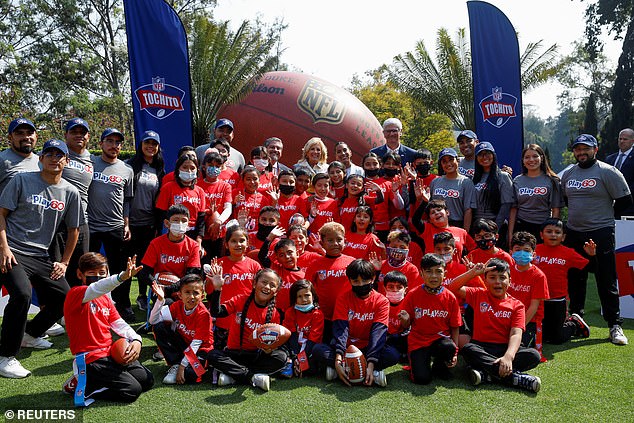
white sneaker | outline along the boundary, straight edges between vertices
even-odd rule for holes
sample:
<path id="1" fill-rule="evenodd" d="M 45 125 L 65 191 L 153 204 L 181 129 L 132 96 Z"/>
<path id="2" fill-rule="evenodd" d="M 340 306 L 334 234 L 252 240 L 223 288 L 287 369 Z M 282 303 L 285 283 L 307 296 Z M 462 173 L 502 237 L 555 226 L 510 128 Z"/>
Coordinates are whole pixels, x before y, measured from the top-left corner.
<path id="1" fill-rule="evenodd" d="M 385 374 L 382 370 L 380 371 L 375 371 L 373 372 L 374 380 L 374 384 L 375 382 L 378 386 L 385 387 L 387 386 L 387 379 Z"/>
<path id="2" fill-rule="evenodd" d="M 170 367 L 162 382 L 163 384 L 167 384 L 171 385 L 172 384 L 176 384 L 177 373 L 179 366 L 180 365 L 176 364 Z"/>
<path id="3" fill-rule="evenodd" d="M 336 370 L 333 368 L 328 366 L 327 368 L 326 366 L 326 379 L 327 381 L 331 381 L 337 378 L 338 376 Z"/>
<path id="4" fill-rule="evenodd" d="M 614 325 L 610 330 L 610 340 L 613 344 L 620 345 L 626 345 L 628 344 L 628 340 L 623 331 L 620 325 Z"/>
<path id="5" fill-rule="evenodd" d="M 65 333 L 65 331 L 64 327 L 57 323 L 55 323 L 44 333 L 47 335 L 52 337 L 53 336 L 57 336 L 61 335 Z"/>
<path id="6" fill-rule="evenodd" d="M 267 393 L 270 389 L 270 378 L 268 375 L 264 374 L 255 374 L 252 378 L 252 380 L 253 386 L 257 387 L 261 389 Z"/>
<path id="7" fill-rule="evenodd" d="M 24 378 L 30 375 L 32 373 L 24 368 L 18 360 L 13 357 L 4 357 L 0 356 L 0 375 L 4 377 L 11 378 Z"/>
<path id="8" fill-rule="evenodd" d="M 235 384 L 235 380 L 231 377 L 230 376 L 223 373 L 219 373 L 217 382 L 219 387 L 220 386 L 227 386 Z"/>
<path id="9" fill-rule="evenodd" d="M 21 347 L 27 348 L 42 349 L 47 349 L 52 347 L 53 345 L 52 343 L 42 338 L 35 338 L 28 334 L 29 333 L 24 333 L 23 339 L 21 343 Z"/>

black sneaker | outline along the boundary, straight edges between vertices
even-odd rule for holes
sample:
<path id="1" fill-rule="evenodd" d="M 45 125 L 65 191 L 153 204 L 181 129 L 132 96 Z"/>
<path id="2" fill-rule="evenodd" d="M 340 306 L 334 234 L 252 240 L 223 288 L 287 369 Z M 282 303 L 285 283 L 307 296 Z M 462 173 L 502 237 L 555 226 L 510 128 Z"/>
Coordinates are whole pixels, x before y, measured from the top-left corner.
<path id="1" fill-rule="evenodd" d="M 537 393 L 541 387 L 541 381 L 539 377 L 521 373 L 519 372 L 513 372 L 513 385 L 522 389 Z"/>
<path id="2" fill-rule="evenodd" d="M 468 376 L 472 385 L 477 386 L 481 384 L 485 378 L 485 373 L 472 368 L 468 368 Z"/>
<path id="3" fill-rule="evenodd" d="M 570 317 L 569 319 L 575 323 L 577 327 L 577 331 L 576 336 L 578 336 L 582 338 L 588 338 L 590 335 L 590 328 L 589 326 L 583 319 L 579 314 L 573 313 Z"/>

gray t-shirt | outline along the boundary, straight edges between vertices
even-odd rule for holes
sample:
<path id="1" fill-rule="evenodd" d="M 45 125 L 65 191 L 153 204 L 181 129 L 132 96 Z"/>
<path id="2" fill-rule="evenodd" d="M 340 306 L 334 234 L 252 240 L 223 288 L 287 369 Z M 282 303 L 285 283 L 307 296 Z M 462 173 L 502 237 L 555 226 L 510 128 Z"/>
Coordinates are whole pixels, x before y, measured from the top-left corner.
<path id="1" fill-rule="evenodd" d="M 559 180 L 550 178 L 548 175 L 542 174 L 536 177 L 530 177 L 526 175 L 520 174 L 513 181 L 514 200 L 513 207 L 517 208 L 517 219 L 530 223 L 536 224 L 540 224 L 552 216 L 551 212 L 553 208 L 560 208 L 564 206 L 563 198 L 561 192 Z"/>
<path id="2" fill-rule="evenodd" d="M 568 228 L 577 231 L 590 231 L 615 226 L 613 205 L 615 199 L 627 196 L 631 192 L 624 177 L 618 169 L 598 160 L 594 165 L 587 169 L 582 169 L 577 164 L 563 173 L 561 183 L 563 193 L 568 199 Z"/>
<path id="3" fill-rule="evenodd" d="M 468 177 L 468 178 L 473 179 L 475 168 L 475 159 L 471 160 L 468 160 L 464 157 L 462 157 L 459 162 L 458 171 L 461 175 Z"/>
<path id="4" fill-rule="evenodd" d="M 40 170 L 39 165 L 39 157 L 37 154 L 33 153 L 26 158 L 16 153 L 10 148 L 9 148 L 0 152 L 0 193 L 14 176 L 20 173 L 27 172 L 36 172 Z"/>
<path id="5" fill-rule="evenodd" d="M 94 165 L 93 180 L 89 189 L 88 219 L 90 232 L 105 232 L 122 229 L 124 225 L 124 219 L 129 213 L 129 202 L 133 195 L 133 172 L 130 166 L 118 159 L 112 164 L 104 161 L 101 157 L 92 155 L 92 161 Z"/>
<path id="6" fill-rule="evenodd" d="M 91 160 L 91 155 L 87 149 L 80 154 L 78 154 L 71 150 L 69 152 L 69 161 L 63 171 L 62 177 L 78 189 L 82 202 L 85 215 L 88 207 L 88 191 L 93 178 L 93 164 Z M 87 216 L 83 219 L 87 221 Z"/>
<path id="7" fill-rule="evenodd" d="M 450 220 L 463 220 L 465 211 L 475 207 L 475 197 L 474 186 L 470 178 L 458 174 L 456 179 L 450 179 L 445 176 L 438 177 L 433 179 L 430 184 L 430 193 L 431 199 L 439 199 L 444 200 L 448 207 Z"/>
<path id="8" fill-rule="evenodd" d="M 82 223 L 80 194 L 76 188 L 62 178 L 58 184 L 49 184 L 42 179 L 40 172 L 29 172 L 19 174 L 12 178 L 0 196 L 0 207 L 10 211 L 6 218 L 6 230 L 9 247 L 16 252 L 29 256 L 48 257 L 48 249 L 56 232 L 58 227 L 63 220 L 68 228 L 77 228 Z"/>
<path id="9" fill-rule="evenodd" d="M 145 163 L 139 173 L 133 177 L 136 182 L 134 192 L 134 196 L 130 204 L 129 222 L 130 226 L 142 226 L 154 224 L 154 207 L 159 188 L 159 181 L 156 169 Z"/>
<path id="10" fill-rule="evenodd" d="M 500 210 L 493 210 L 491 201 L 486 201 L 484 194 L 487 184 L 488 173 L 483 173 L 480 182 L 474 183 L 475 189 L 475 200 L 476 206 L 475 208 L 474 219 L 489 219 L 495 221 Z M 499 172 L 498 184 L 500 197 L 499 202 L 500 205 L 505 204 L 512 205 L 513 201 L 513 191 L 511 177 L 505 172 Z M 508 216 L 504 216 L 505 220 Z"/>
<path id="11" fill-rule="evenodd" d="M 239 151 L 232 145 L 231 147 L 229 156 L 225 164 L 227 167 L 232 169 L 239 173 L 240 173 L 246 164 L 243 154 Z M 208 143 L 197 147 L 195 150 L 200 167 L 201 166 L 204 158 L 205 152 L 211 145 L 211 143 Z"/>

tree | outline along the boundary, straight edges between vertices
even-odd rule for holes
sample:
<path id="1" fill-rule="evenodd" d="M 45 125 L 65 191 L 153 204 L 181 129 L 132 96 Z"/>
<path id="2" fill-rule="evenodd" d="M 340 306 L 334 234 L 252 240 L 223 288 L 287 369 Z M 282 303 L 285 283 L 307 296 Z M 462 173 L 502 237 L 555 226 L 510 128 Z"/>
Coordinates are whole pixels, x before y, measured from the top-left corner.
<path id="1" fill-rule="evenodd" d="M 396 56 L 390 69 L 390 76 L 398 87 L 426 106 L 428 110 L 446 115 L 450 118 L 454 126 L 460 128 L 475 128 L 475 117 L 473 105 L 473 88 L 471 70 L 471 56 L 464 28 L 458 30 L 455 40 L 452 40 L 445 28 L 440 28 L 438 33 L 435 62 L 422 41 L 418 42 L 414 51 Z M 556 44 L 542 51 L 542 41 L 530 43 L 520 57 L 520 65 L 522 72 L 522 91 L 526 92 L 552 78 L 557 71 L 556 56 L 558 48 Z"/>
<path id="2" fill-rule="evenodd" d="M 595 95 L 591 93 L 587 101 L 585 108 L 584 118 L 582 132 L 597 137 L 598 133 L 598 125 L 596 104 Z"/>
<path id="3" fill-rule="evenodd" d="M 279 57 L 271 53 L 277 50 L 278 40 L 285 26 L 279 22 L 268 28 L 264 28 L 261 24 L 252 25 L 245 20 L 235 33 L 231 32 L 228 21 L 217 23 L 201 15 L 194 23 L 190 49 L 190 63 L 192 87 L 192 105 L 194 137 L 196 145 L 208 142 L 209 129 L 216 118 L 217 113 L 223 105 L 238 101 L 250 91 L 262 74 L 275 68 L 279 61 Z"/>

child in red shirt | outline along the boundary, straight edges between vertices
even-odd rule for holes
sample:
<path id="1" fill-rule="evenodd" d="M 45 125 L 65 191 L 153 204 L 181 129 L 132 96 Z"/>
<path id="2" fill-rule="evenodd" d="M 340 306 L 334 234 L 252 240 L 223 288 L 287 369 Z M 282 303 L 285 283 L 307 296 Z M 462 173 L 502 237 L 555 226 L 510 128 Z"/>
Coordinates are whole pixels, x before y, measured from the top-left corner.
<path id="1" fill-rule="evenodd" d="M 418 267 L 407 260 L 411 239 L 408 233 L 398 231 L 394 231 L 389 233 L 387 238 L 388 244 L 386 248 L 386 254 L 387 258 L 381 262 L 375 254 L 370 255 L 372 263 L 379 272 L 378 281 L 378 291 L 385 296 L 385 287 L 383 283 L 385 275 L 391 271 L 398 271 L 404 274 L 408 278 L 410 291 L 415 289 L 423 284 Z"/>
<path id="2" fill-rule="evenodd" d="M 368 385 L 376 384 L 383 387 L 387 386 L 387 381 L 383 369 L 398 363 L 400 356 L 397 350 L 386 344 L 389 314 L 389 302 L 384 296 L 372 289 L 376 273 L 373 266 L 370 262 L 360 259 L 356 259 L 346 268 L 346 273 L 351 289 L 341 294 L 337 299 L 333 319 L 333 337 L 329 344 L 319 344 L 314 347 L 313 354 L 319 362 L 327 366 L 326 376 L 327 380 L 334 380 L 337 376 L 347 385 L 351 385 L 343 366 L 343 358 L 348 345 L 354 345 L 362 351 L 367 361 L 367 374 L 363 384 Z"/>
<path id="3" fill-rule="evenodd" d="M 299 167 L 293 170 L 296 178 L 295 189 L 295 194 L 299 196 L 304 200 L 309 197 L 309 191 L 311 187 L 311 176 L 307 169 Z"/>
<path id="4" fill-rule="evenodd" d="M 276 243 L 273 249 L 275 260 L 270 259 L 261 251 L 259 258 L 261 264 L 272 269 L 280 276 L 281 284 L 276 297 L 276 305 L 283 320 L 285 311 L 291 306 L 292 299 L 290 295 L 290 287 L 297 281 L 305 278 L 305 272 L 298 267 L 298 255 L 294 240 L 287 238 L 282 238 Z"/>
<path id="5" fill-rule="evenodd" d="M 289 170 L 284 170 L 279 173 L 278 178 L 279 198 L 273 198 L 273 205 L 278 209 L 280 216 L 279 225 L 286 230 L 291 226 L 290 220 L 295 214 L 299 214 L 305 218 L 308 218 L 308 204 L 305 199 L 295 194 L 296 178 L 293 172 Z M 306 222 L 304 227 L 308 227 L 308 223 Z"/>
<path id="6" fill-rule="evenodd" d="M 248 340 L 259 326 L 266 323 L 280 323 L 280 318 L 275 305 L 275 297 L 280 285 L 280 278 L 272 269 L 262 269 L 257 272 L 252 283 L 252 291 L 248 294 L 239 295 L 221 303 L 221 291 L 226 288 L 226 284 L 223 280 L 223 270 L 217 265 L 213 264 L 208 280 L 213 284 L 214 290 L 209 299 L 211 315 L 217 318 L 227 318 L 231 321 L 226 350 L 213 349 L 208 356 L 208 362 L 216 369 L 221 372 L 218 377 L 218 386 L 225 386 L 238 382 L 242 384 L 251 384 L 265 391 L 270 390 L 270 375 L 284 369 L 289 358 L 285 350 L 281 348 L 270 350 L 260 350 Z"/>
<path id="7" fill-rule="evenodd" d="M 330 181 L 330 188 L 328 196 L 336 200 L 343 198 L 345 187 L 344 180 L 346 176 L 346 171 L 345 167 L 342 162 L 334 161 L 329 164 L 328 169 L 328 174 Z"/>
<path id="8" fill-rule="evenodd" d="M 448 288 L 459 298 L 465 299 L 474 310 L 473 339 L 460 350 L 469 367 L 469 376 L 474 385 L 493 380 L 498 380 L 505 384 L 538 393 L 542 382 L 539 377 L 521 373 L 536 367 L 540 362 L 540 354 L 536 349 L 521 347 L 522 333 L 525 327 L 525 308 L 521 301 L 514 298 L 507 293 L 510 282 L 510 269 L 507 262 L 493 257 L 486 265 L 478 263 L 467 272 L 464 278 L 456 278 Z M 484 273 L 486 288 L 473 288 L 463 286 L 467 281 Z"/>
<path id="9" fill-rule="evenodd" d="M 373 207 L 384 201 L 383 194 L 380 187 L 376 183 L 369 181 L 364 183 L 364 176 L 357 174 L 352 174 L 345 178 L 345 187 L 343 195 L 338 200 L 340 223 L 349 231 L 354 220 L 358 207 L 367 205 Z"/>
<path id="10" fill-rule="evenodd" d="M 128 259 L 126 271 L 108 277 L 108 265 L 105 257 L 98 253 L 88 252 L 80 258 L 78 266 L 78 278 L 82 281 L 82 285 L 71 288 L 66 297 L 64 304 L 64 316 L 72 354 L 76 356 L 73 365 L 74 376 L 68 379 L 64 385 L 64 391 L 75 395 L 75 406 L 87 406 L 96 399 L 104 399 L 109 401 L 134 402 L 144 392 L 153 387 L 154 379 L 151 371 L 139 363 L 138 359 L 141 349 L 142 339 L 119 315 L 112 300 L 108 294 L 120 284 L 136 275 L 142 268 L 135 266 L 136 257 Z M 110 350 L 113 343 L 111 329 L 129 342 L 125 353 L 126 365 L 117 364 L 110 356 Z"/>
<path id="11" fill-rule="evenodd" d="M 272 201 L 269 196 L 258 191 L 260 174 L 254 166 L 246 165 L 241 174 L 241 179 L 243 184 L 244 192 L 237 192 L 234 196 L 234 205 L 233 210 L 234 218 L 238 219 L 241 225 L 246 228 L 249 233 L 253 233 L 257 232 L 257 220 L 261 209 L 265 206 L 271 205 Z"/>
<path id="12" fill-rule="evenodd" d="M 346 233 L 346 246 L 343 253 L 349 255 L 355 258 L 360 258 L 368 260 L 370 253 L 374 252 L 381 259 L 385 259 L 385 246 L 373 232 L 373 212 L 371 207 L 366 205 L 357 207 L 354 219 L 349 229 Z"/>
<path id="13" fill-rule="evenodd" d="M 339 222 L 339 208 L 336 200 L 328 197 L 329 185 L 329 179 L 327 174 L 323 173 L 317 173 L 312 180 L 312 185 L 316 194 L 308 198 L 308 204 L 310 204 L 309 220 L 310 224 L 309 229 L 311 233 L 318 233 L 324 224 L 331 221 Z"/>
<path id="14" fill-rule="evenodd" d="M 406 218 L 402 216 L 396 216 L 390 220 L 390 226 L 389 228 L 390 232 L 397 231 L 408 233 L 410 235 L 411 241 L 409 245 L 409 253 L 406 259 L 419 268 L 420 262 L 424 254 L 421 247 L 424 243 L 422 239 L 416 234 L 416 231 L 411 231 L 408 229 L 410 226 Z"/>
<path id="15" fill-rule="evenodd" d="M 534 264 L 543 271 L 547 279 L 550 299 L 544 301 L 543 338 L 545 343 L 562 344 L 574 336 L 585 338 L 590 336 L 590 327 L 579 314 L 572 314 L 568 316 L 567 308 L 568 286 L 567 272 L 572 268 L 583 269 L 590 261 L 579 254 L 573 249 L 562 245 L 565 235 L 563 222 L 556 218 L 549 218 L 542 224 L 540 233 L 543 243 L 536 246 Z M 596 256 L 596 244 L 591 240 L 584 244 L 584 251 L 591 257 Z"/>
<path id="16" fill-rule="evenodd" d="M 167 363 L 170 367 L 163 380 L 163 384 L 179 384 L 200 382 L 206 366 L 207 355 L 213 348 L 212 320 L 208 310 L 202 303 L 204 296 L 204 284 L 199 274 L 189 274 L 179 280 L 178 294 L 179 300 L 169 305 L 165 304 L 164 289 L 154 281 L 152 288 L 157 296 L 157 300 L 152 310 L 149 321 L 153 328 L 155 340 Z"/>
<path id="17" fill-rule="evenodd" d="M 422 276 L 424 281 L 424 285 L 408 294 L 403 304 L 402 309 L 398 316 L 403 327 L 411 327 L 408 337 L 408 351 L 411 368 L 411 378 L 415 384 L 427 384 L 431 382 L 433 373 L 444 380 L 452 377 L 448 369 L 454 367 L 457 363 L 459 329 L 462 323 L 460 308 L 454 294 L 443 286 L 445 275 L 445 263 L 441 256 L 434 254 L 426 254 L 421 261 Z"/>
<path id="18" fill-rule="evenodd" d="M 285 234 L 285 230 L 278 226 L 280 222 L 280 212 L 273 206 L 265 206 L 259 211 L 258 220 L 257 232 L 249 234 L 249 240 L 248 257 L 254 259 L 258 257 L 259 252 L 267 238 L 273 236 L 278 237 Z M 273 232 L 276 227 L 277 231 Z"/>
<path id="19" fill-rule="evenodd" d="M 394 347 L 400 353 L 400 361 L 407 363 L 407 353 L 409 326 L 402 326 L 398 316 L 403 306 L 403 301 L 406 297 L 408 292 L 408 283 L 407 278 L 403 273 L 396 271 L 390 271 L 385 276 L 383 280 L 387 298 L 390 304 L 389 321 L 388 326 L 387 345 Z"/>
<path id="20" fill-rule="evenodd" d="M 324 325 L 324 319 L 323 314 L 319 308 L 318 299 L 316 292 L 313 285 L 309 280 L 301 279 L 294 282 L 290 289 L 290 306 L 286 311 L 283 321 L 283 325 L 293 332 L 288 345 L 297 358 L 295 365 L 295 374 L 299 376 L 308 370 L 313 374 L 317 367 L 312 352 L 315 345 L 322 342 Z"/>
<path id="21" fill-rule="evenodd" d="M 473 263 L 485 263 L 492 258 L 498 258 L 507 262 L 512 269 L 514 262 L 509 254 L 495 245 L 499 238 L 498 231 L 498 226 L 494 221 L 486 219 L 478 219 L 472 224 L 471 233 L 476 244 L 477 248 L 469 252 L 467 256 L 468 260 Z"/>

